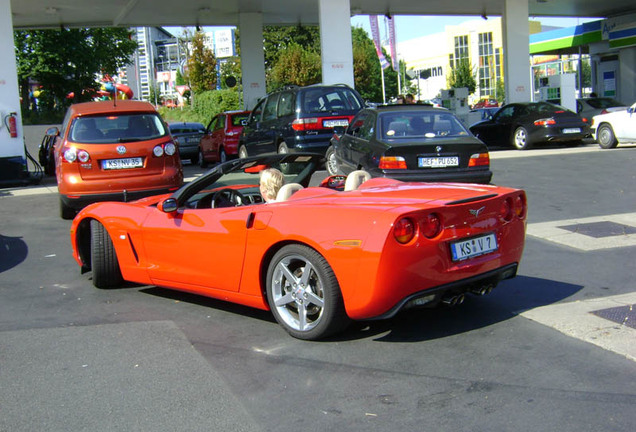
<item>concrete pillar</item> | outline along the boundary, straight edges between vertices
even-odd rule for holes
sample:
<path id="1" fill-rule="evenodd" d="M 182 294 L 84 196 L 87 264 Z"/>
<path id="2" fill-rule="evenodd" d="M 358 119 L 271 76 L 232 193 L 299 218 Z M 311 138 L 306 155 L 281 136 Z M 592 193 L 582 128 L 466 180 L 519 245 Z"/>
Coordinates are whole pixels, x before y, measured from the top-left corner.
<path id="1" fill-rule="evenodd" d="M 4 60 L 0 64 L 0 182 L 18 180 L 24 176 L 24 167 L 26 163 L 20 105 L 13 33 L 13 27 L 10 0 L 0 0 L 0 58 Z M 11 137 L 7 125 L 11 113 L 15 113 L 17 137 Z"/>
<path id="2" fill-rule="evenodd" d="M 353 59 L 350 14 L 350 0 L 318 0 L 319 6 L 319 18 L 321 41 L 322 69 L 322 83 L 327 84 L 346 84 L 354 88 Z"/>
<path id="3" fill-rule="evenodd" d="M 243 95 L 244 109 L 252 109 L 260 98 L 266 95 L 266 87 L 264 57 L 263 34 L 263 19 L 261 13 L 239 13 L 239 21 L 241 60 Z"/>
<path id="4" fill-rule="evenodd" d="M 504 51 L 505 93 L 507 103 L 531 101 L 531 70 L 529 48 L 529 15 L 528 0 L 504 0 L 504 13 L 502 19 L 502 27 Z"/>

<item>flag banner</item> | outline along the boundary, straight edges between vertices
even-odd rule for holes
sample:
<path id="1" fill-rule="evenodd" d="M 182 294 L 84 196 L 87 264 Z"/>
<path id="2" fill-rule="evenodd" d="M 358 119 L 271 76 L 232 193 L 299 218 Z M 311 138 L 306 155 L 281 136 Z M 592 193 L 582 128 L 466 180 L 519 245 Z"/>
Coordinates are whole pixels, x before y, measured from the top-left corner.
<path id="1" fill-rule="evenodd" d="M 370 15 L 369 17 L 372 37 L 381 66 L 383 70 L 390 66 L 389 62 L 387 61 L 382 52 L 380 40 L 380 35 L 378 23 L 378 19 L 377 15 Z"/>
<path id="2" fill-rule="evenodd" d="M 396 45 L 395 26 L 393 18 L 388 18 L 389 40 L 393 69 L 397 72 L 399 71 L 399 63 L 396 49 Z"/>

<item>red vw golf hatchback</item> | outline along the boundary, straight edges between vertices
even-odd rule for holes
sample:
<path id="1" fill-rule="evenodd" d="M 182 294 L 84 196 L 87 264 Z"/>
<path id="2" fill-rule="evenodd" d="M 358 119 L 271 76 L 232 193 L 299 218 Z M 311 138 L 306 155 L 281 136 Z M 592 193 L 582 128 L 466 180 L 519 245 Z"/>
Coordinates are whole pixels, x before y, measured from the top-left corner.
<path id="1" fill-rule="evenodd" d="M 139 101 L 118 100 L 118 101 L 91 102 L 75 104 L 68 109 L 61 130 L 54 128 L 48 129 L 47 134 L 55 136 L 54 154 L 57 180 L 60 197 L 60 214 L 63 219 L 72 219 L 78 210 L 91 203 L 99 201 L 129 201 L 151 195 L 165 193 L 176 190 L 183 184 L 183 172 L 177 148 L 164 122 L 151 104 Z"/>

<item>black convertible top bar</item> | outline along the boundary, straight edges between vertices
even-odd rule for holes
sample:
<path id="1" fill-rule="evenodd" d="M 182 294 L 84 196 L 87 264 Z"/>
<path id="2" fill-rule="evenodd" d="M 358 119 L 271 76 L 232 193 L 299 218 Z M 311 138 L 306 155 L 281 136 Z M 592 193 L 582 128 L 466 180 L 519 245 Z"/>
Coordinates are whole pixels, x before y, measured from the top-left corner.
<path id="1" fill-rule="evenodd" d="M 450 202 L 445 204 L 446 205 L 455 205 L 464 204 L 472 202 L 479 201 L 491 198 L 498 196 L 498 194 L 487 194 L 489 195 L 485 195 L 464 199 Z"/>

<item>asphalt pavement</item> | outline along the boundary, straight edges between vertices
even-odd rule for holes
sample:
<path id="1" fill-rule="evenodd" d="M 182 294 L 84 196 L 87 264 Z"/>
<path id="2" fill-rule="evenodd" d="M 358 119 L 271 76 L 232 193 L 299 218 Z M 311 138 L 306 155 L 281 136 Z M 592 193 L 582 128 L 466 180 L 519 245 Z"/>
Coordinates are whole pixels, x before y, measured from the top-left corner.
<path id="1" fill-rule="evenodd" d="M 88 274 L 82 275 L 71 256 L 68 221 L 60 220 L 54 179 L 46 178 L 37 186 L 0 189 L 0 432 L 35 431 L 376 431 L 399 430 L 438 431 L 632 431 L 636 422 L 636 337 L 634 309 L 636 302 L 636 145 L 603 151 L 593 144 L 574 148 L 554 146 L 525 152 L 501 150 L 492 152 L 493 183 L 526 189 L 529 205 L 527 241 L 518 277 L 501 283 L 489 296 L 469 297 L 461 307 L 410 311 L 385 321 L 354 323 L 346 333 L 322 342 L 304 342 L 289 337 L 266 312 L 151 286 L 131 286 L 110 290 L 95 290 Z M 186 165 L 184 174 L 191 179 L 202 173 L 197 166 Z M 179 245 L 166 244 L 179 254 Z"/>

